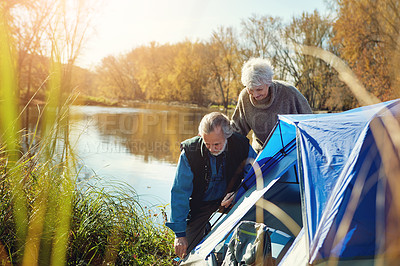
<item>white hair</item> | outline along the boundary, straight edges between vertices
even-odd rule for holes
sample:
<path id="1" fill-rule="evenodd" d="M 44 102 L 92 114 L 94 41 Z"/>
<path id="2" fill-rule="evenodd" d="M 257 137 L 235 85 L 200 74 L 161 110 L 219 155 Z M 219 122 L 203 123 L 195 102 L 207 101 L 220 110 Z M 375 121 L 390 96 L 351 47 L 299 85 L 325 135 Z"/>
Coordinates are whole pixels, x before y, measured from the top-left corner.
<path id="1" fill-rule="evenodd" d="M 263 85 L 264 84 L 271 85 L 274 72 L 272 67 L 267 59 L 259 58 L 252 58 L 245 62 L 242 68 L 242 73 L 241 80 L 243 85 L 248 88 L 251 88 Z"/>
<path id="2" fill-rule="evenodd" d="M 200 136 L 204 136 L 204 134 L 208 134 L 216 129 L 217 127 L 221 126 L 221 128 L 226 139 L 230 137 L 233 133 L 233 130 L 231 126 L 230 121 L 228 117 L 222 113 L 218 112 L 213 112 L 204 116 L 201 121 L 198 128 L 199 134 Z"/>

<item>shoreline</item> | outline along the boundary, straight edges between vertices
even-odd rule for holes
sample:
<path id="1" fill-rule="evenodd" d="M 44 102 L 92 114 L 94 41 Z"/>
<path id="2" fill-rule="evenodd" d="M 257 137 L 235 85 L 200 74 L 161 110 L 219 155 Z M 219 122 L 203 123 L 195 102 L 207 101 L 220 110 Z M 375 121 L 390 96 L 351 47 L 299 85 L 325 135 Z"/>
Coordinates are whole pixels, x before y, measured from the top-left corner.
<path id="1" fill-rule="evenodd" d="M 218 110 L 223 112 L 224 110 L 223 106 L 221 105 L 210 104 L 207 106 L 191 103 L 182 102 L 174 101 L 169 102 L 149 100 L 111 100 L 102 98 L 98 98 L 86 97 L 81 96 L 76 98 L 72 103 L 72 105 L 81 106 L 93 106 L 116 107 L 136 107 L 146 105 L 159 105 L 169 107 L 178 107 L 188 108 L 201 109 L 205 110 L 212 109 Z M 46 105 L 46 101 L 42 99 L 37 99 L 20 99 L 20 104 L 24 106 L 42 106 Z M 233 108 L 228 107 L 228 111 Z"/>

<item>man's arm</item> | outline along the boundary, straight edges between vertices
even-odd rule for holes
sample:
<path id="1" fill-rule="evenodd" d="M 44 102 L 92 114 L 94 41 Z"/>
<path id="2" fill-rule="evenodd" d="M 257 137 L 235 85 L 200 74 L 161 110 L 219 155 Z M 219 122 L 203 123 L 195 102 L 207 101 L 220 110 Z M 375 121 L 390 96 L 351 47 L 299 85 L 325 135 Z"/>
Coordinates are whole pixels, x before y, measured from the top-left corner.
<path id="1" fill-rule="evenodd" d="M 171 191 L 171 214 L 170 221 L 166 223 L 166 226 L 173 230 L 176 236 L 174 244 L 175 252 L 179 257 L 183 258 L 186 254 L 186 252 L 188 245 L 186 238 L 186 220 L 190 209 L 189 204 L 189 199 L 192 193 L 193 189 L 193 174 L 186 156 L 184 150 L 181 153 L 178 163 L 175 177 L 173 185 Z"/>

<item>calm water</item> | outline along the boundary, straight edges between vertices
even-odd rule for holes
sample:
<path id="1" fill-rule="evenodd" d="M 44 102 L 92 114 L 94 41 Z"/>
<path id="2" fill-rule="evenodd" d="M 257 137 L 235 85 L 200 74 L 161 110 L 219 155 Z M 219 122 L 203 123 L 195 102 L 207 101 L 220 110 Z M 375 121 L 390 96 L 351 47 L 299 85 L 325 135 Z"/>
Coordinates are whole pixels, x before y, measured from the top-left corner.
<path id="1" fill-rule="evenodd" d="M 180 152 L 180 142 L 197 134 L 198 125 L 201 119 L 209 110 L 204 109 L 151 104 L 138 104 L 133 108 L 100 107 L 96 106 L 72 106 L 70 124 L 71 140 L 81 168 L 80 179 L 87 179 L 91 182 L 95 182 L 100 186 L 109 184 L 113 182 L 122 182 L 131 186 L 136 192 L 142 205 L 149 207 L 170 204 L 170 191 L 175 174 L 176 166 Z M 23 117 L 23 124 L 30 129 L 34 128 L 38 115 L 37 108 L 33 107 Z"/>
<path id="2" fill-rule="evenodd" d="M 101 182 L 110 183 L 110 181 L 122 181 L 133 187 L 139 196 L 140 201 L 148 205 L 164 205 L 170 202 L 170 189 L 175 175 L 176 165 L 180 152 L 179 145 L 181 141 L 197 134 L 197 128 L 202 116 L 209 111 L 195 108 L 184 108 L 156 105 L 144 104 L 134 108 L 123 108 L 88 106 L 74 106 L 70 109 L 72 114 L 71 125 L 71 132 L 75 145 L 75 149 L 82 167 L 81 177 L 86 179 L 95 176 L 100 177 Z"/>

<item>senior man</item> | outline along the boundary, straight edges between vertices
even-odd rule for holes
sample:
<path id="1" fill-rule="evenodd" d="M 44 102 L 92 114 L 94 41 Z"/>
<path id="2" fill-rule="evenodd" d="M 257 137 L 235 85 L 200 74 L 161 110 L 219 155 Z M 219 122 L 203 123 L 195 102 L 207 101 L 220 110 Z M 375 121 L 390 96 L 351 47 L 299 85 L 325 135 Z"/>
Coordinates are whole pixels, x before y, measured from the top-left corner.
<path id="1" fill-rule="evenodd" d="M 171 215 L 170 220 L 166 225 L 173 230 L 176 236 L 174 243 L 175 251 L 179 257 L 184 258 L 199 242 L 209 230 L 209 217 L 220 207 L 226 208 L 230 206 L 233 200 L 235 191 L 249 168 L 252 162 L 249 158 L 254 159 L 257 155 L 250 145 L 247 138 L 233 131 L 228 117 L 220 112 L 214 112 L 203 116 L 199 126 L 199 135 L 181 143 L 181 152 L 173 185 L 171 191 Z"/>

